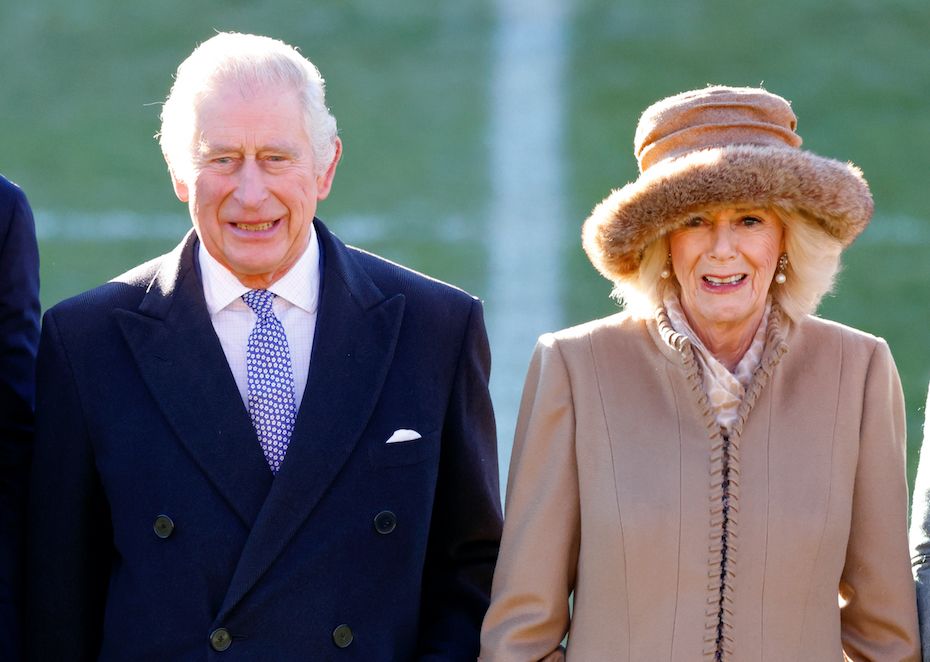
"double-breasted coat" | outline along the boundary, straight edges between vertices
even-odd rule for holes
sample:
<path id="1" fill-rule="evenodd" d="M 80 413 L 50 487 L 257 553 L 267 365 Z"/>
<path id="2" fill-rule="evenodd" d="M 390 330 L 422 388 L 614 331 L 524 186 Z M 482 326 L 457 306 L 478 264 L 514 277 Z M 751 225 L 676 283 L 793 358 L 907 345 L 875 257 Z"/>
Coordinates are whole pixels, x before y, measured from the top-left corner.
<path id="1" fill-rule="evenodd" d="M 45 315 L 38 361 L 37 436 L 31 488 L 30 656 L 44 660 L 349 660 L 474 659 L 499 541 L 500 511 L 493 415 L 488 394 L 489 353 L 480 302 L 467 294 L 343 244 L 315 220 L 323 262 L 318 317 L 308 383 L 285 460 L 277 476 L 271 474 L 209 318 L 194 257 L 197 243 L 193 232 L 171 253 L 53 308 Z M 400 443 L 385 443 L 396 430 L 415 430 L 421 438 Z"/>

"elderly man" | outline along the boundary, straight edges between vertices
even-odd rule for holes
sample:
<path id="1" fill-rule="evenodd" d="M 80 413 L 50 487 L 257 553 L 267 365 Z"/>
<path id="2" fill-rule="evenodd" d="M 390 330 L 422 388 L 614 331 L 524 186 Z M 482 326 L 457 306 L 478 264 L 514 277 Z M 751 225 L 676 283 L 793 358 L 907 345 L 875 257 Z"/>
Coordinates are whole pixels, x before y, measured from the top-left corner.
<path id="1" fill-rule="evenodd" d="M 19 188 L 0 175 L 0 660 L 17 660 L 20 656 L 23 561 L 23 526 L 26 483 L 33 428 L 34 364 L 39 335 L 39 263 L 33 216 L 25 196 Z"/>
<path id="2" fill-rule="evenodd" d="M 341 243 L 313 214 L 330 191 L 342 148 L 317 69 L 291 47 L 266 37 L 221 33 L 202 44 L 180 67 L 162 114 L 161 143 L 178 199 L 188 204 L 194 228 L 174 250 L 51 310 L 45 316 L 38 362 L 37 428 L 30 503 L 29 641 L 31 658 L 46 660 L 474 660 L 497 552 L 501 522 L 493 416 L 488 391 L 489 355 L 480 302 L 453 288 Z"/>

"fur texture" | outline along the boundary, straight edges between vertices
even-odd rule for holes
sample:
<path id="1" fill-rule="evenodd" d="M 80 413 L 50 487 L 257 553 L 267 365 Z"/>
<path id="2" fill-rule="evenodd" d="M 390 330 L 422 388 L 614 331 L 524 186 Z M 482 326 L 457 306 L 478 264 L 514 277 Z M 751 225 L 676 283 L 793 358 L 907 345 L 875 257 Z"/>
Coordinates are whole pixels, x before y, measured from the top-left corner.
<path id="1" fill-rule="evenodd" d="M 593 209 L 583 228 L 583 246 L 590 260 L 603 276 L 611 280 L 632 275 L 638 270 L 644 247 L 676 227 L 692 214 L 722 205 L 776 207 L 799 211 L 814 219 L 823 230 L 847 246 L 864 230 L 872 215 L 873 203 L 868 185 L 857 167 L 792 147 L 766 146 L 743 144 L 696 150 L 675 158 L 665 159 L 651 166 L 634 182 L 614 191 Z"/>

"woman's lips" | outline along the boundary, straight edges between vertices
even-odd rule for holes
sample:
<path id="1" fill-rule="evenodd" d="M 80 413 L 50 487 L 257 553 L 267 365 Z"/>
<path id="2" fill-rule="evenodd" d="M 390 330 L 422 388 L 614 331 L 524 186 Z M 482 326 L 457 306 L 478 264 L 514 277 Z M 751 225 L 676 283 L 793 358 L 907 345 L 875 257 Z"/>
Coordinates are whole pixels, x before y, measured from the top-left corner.
<path id="1" fill-rule="evenodd" d="M 747 274 L 734 274 L 725 276 L 715 275 L 706 275 L 702 276 L 702 281 L 708 290 L 714 292 L 727 292 L 735 289 L 741 286 L 744 281 L 748 278 Z"/>

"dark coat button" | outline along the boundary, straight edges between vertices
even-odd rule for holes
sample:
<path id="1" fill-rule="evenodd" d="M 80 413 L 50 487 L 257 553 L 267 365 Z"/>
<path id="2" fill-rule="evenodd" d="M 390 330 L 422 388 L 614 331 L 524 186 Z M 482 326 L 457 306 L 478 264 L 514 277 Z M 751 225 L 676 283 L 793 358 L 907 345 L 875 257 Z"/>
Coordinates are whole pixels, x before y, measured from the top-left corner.
<path id="1" fill-rule="evenodd" d="M 175 526 L 171 518 L 166 515 L 158 515 L 155 520 L 153 527 L 156 535 L 160 538 L 164 539 L 169 537 L 173 532 Z"/>
<path id="2" fill-rule="evenodd" d="M 396 515 L 390 511 L 383 511 L 378 513 L 374 519 L 374 525 L 377 532 L 384 535 L 389 534 L 395 530 L 397 523 Z"/>
<path id="3" fill-rule="evenodd" d="M 232 638 L 228 630 L 222 627 L 214 630 L 210 635 L 210 645 L 215 651 L 220 652 L 227 650 L 231 646 Z"/>
<path id="4" fill-rule="evenodd" d="M 332 635 L 335 645 L 340 648 L 347 648 L 352 643 L 354 636 L 350 627 L 343 623 L 335 628 Z"/>

